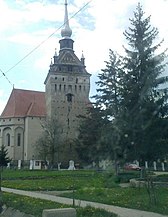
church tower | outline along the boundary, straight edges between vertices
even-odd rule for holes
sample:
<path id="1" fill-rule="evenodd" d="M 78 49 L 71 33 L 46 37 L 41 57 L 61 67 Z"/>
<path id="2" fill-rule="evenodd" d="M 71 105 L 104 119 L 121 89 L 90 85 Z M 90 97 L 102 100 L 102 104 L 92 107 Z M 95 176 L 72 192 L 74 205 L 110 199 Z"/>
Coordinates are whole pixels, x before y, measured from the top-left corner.
<path id="1" fill-rule="evenodd" d="M 55 118 L 59 123 L 62 130 L 62 141 L 63 152 L 60 157 L 60 161 L 76 160 L 76 157 L 74 147 L 74 141 L 78 135 L 78 129 L 81 120 L 78 115 L 86 115 L 87 108 L 90 104 L 89 98 L 90 84 L 90 74 L 86 70 L 85 63 L 85 59 L 83 53 L 81 59 L 76 56 L 73 49 L 73 44 L 74 42 L 71 37 L 72 31 L 69 25 L 67 4 L 67 0 L 65 0 L 65 9 L 64 26 L 61 32 L 62 39 L 59 41 L 60 45 L 59 55 L 55 50 L 55 54 L 51 62 L 49 71 L 45 81 L 46 106 L 47 110 L 47 116 L 51 118 Z"/>

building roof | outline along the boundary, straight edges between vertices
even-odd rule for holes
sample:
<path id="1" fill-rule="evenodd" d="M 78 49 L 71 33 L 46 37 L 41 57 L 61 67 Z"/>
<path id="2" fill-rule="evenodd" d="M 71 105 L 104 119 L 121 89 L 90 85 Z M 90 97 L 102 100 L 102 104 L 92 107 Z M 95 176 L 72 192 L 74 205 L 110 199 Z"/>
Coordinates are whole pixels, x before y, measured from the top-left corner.
<path id="1" fill-rule="evenodd" d="M 22 117 L 29 117 L 27 116 L 35 117 L 35 116 L 39 117 L 46 116 L 46 110 L 45 97 L 45 93 L 36 91 L 19 89 L 13 89 L 6 106 L 4 110 L 1 115 L 1 118 Z"/>

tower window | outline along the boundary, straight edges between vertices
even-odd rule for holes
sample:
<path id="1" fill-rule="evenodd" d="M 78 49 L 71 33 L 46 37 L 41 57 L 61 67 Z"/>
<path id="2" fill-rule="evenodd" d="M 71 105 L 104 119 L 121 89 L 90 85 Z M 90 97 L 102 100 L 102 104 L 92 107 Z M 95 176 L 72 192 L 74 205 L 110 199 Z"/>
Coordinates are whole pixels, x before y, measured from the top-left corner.
<path id="1" fill-rule="evenodd" d="M 81 92 L 81 85 L 79 85 L 79 89 Z"/>
<path id="2" fill-rule="evenodd" d="M 59 90 L 61 91 L 61 83 L 59 86 Z"/>
<path id="3" fill-rule="evenodd" d="M 77 85 L 75 85 L 75 91 L 77 91 Z"/>
<path id="4" fill-rule="evenodd" d="M 21 144 L 21 134 L 19 132 L 17 135 L 17 145 L 20 146 Z"/>
<path id="5" fill-rule="evenodd" d="M 78 78 L 76 78 L 76 85 L 78 82 Z"/>
<path id="6" fill-rule="evenodd" d="M 68 102 L 72 102 L 72 94 L 68 93 L 70 94 L 67 94 L 67 100 Z"/>
<path id="7" fill-rule="evenodd" d="M 7 146 L 10 146 L 10 134 L 8 133 L 7 132 L 6 139 Z"/>
<path id="8" fill-rule="evenodd" d="M 62 79 L 64 82 L 64 77 Z"/>
<path id="9" fill-rule="evenodd" d="M 55 93 L 57 90 L 57 84 L 55 84 Z"/>
<path id="10" fill-rule="evenodd" d="M 55 80 L 57 80 L 57 77 L 55 77 Z"/>

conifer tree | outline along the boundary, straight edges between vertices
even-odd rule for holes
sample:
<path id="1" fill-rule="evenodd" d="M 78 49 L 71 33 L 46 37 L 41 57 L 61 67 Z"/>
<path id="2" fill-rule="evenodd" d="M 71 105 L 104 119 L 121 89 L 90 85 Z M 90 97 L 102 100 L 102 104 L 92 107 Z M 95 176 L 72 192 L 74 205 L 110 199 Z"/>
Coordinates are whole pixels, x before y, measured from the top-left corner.
<path id="1" fill-rule="evenodd" d="M 151 158 L 152 153 L 149 153 L 149 146 L 152 146 L 151 141 L 153 142 L 153 135 L 146 133 L 150 130 L 154 130 L 154 126 L 158 128 L 156 123 L 160 122 L 160 117 L 166 116 L 167 111 L 164 115 L 163 111 L 163 107 L 168 104 L 166 102 L 167 98 L 167 94 L 163 93 L 165 94 L 160 95 L 158 88 L 167 80 L 163 78 L 159 78 L 163 72 L 165 68 L 166 64 L 164 62 L 166 55 L 164 50 L 161 54 L 157 54 L 159 48 L 162 44 L 163 40 L 157 44 L 155 42 L 158 35 L 158 29 L 150 26 L 150 16 L 144 19 L 144 13 L 140 4 L 139 3 L 134 14 L 134 18 L 130 19 L 131 26 L 124 34 L 128 42 L 129 48 L 125 48 L 126 55 L 124 61 L 125 74 L 123 78 L 123 82 L 122 105 L 124 113 L 123 118 L 125 119 L 126 127 L 128 133 L 127 146 L 131 148 L 127 151 L 133 156 L 130 150 L 134 148 L 134 157 L 139 158 L 145 160 L 146 157 Z"/>
<path id="2" fill-rule="evenodd" d="M 7 165 L 10 161 L 9 157 L 8 156 L 8 152 L 3 144 L 0 149 L 0 167 L 2 168 L 7 166 Z"/>
<path id="3" fill-rule="evenodd" d="M 106 64 L 106 68 L 99 74 L 98 89 L 97 88 L 98 93 L 95 97 L 97 103 L 103 111 L 104 116 L 110 121 L 112 126 L 107 128 L 107 132 L 111 128 L 111 136 L 107 136 L 111 141 L 110 145 L 113 146 L 113 150 L 118 149 L 120 156 L 128 160 L 145 160 L 156 159 L 158 155 L 162 156 L 166 147 L 165 146 L 167 139 L 165 130 L 167 127 L 163 129 L 161 134 L 156 133 L 156 128 L 160 133 L 160 127 L 167 126 L 167 93 L 166 89 L 160 91 L 159 88 L 168 80 L 167 77 L 161 77 L 166 65 L 165 61 L 166 55 L 166 50 L 161 53 L 158 51 L 162 44 L 163 40 L 157 44 L 156 40 L 159 32 L 157 28 L 151 27 L 150 22 L 150 16 L 145 18 L 144 13 L 140 4 L 138 4 L 133 17 L 130 21 L 131 25 L 124 34 L 128 43 L 128 48 L 124 47 L 125 51 L 125 56 L 121 57 L 111 50 L 109 55 L 110 59 Z M 158 151 L 160 146 L 162 150 Z"/>
<path id="4" fill-rule="evenodd" d="M 123 75 L 122 65 L 122 60 L 121 56 L 117 53 L 110 49 L 109 52 L 109 61 L 105 61 L 106 65 L 106 68 L 101 70 L 102 71 L 98 76 L 99 80 L 100 81 L 96 82 L 99 87 L 97 90 L 98 94 L 94 96 L 96 103 L 106 118 L 112 118 L 117 116 L 119 112 L 121 100 L 121 87 L 122 89 L 121 79 Z"/>

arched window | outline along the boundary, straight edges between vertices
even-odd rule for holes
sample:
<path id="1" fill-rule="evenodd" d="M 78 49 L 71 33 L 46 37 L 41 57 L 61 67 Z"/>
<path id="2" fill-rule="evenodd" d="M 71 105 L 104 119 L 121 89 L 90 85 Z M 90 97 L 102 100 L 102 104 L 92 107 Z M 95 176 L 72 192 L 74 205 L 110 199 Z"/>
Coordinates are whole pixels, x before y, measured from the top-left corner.
<path id="1" fill-rule="evenodd" d="M 55 93 L 57 90 L 57 84 L 55 84 Z"/>
<path id="2" fill-rule="evenodd" d="M 17 135 L 17 146 L 20 146 L 21 144 L 21 134 L 19 132 Z"/>
<path id="3" fill-rule="evenodd" d="M 68 102 L 72 102 L 72 97 L 73 95 L 69 93 L 68 95 L 67 93 L 67 100 Z"/>
<path id="4" fill-rule="evenodd" d="M 7 146 L 10 146 L 10 134 L 8 132 L 6 135 L 6 142 Z"/>

